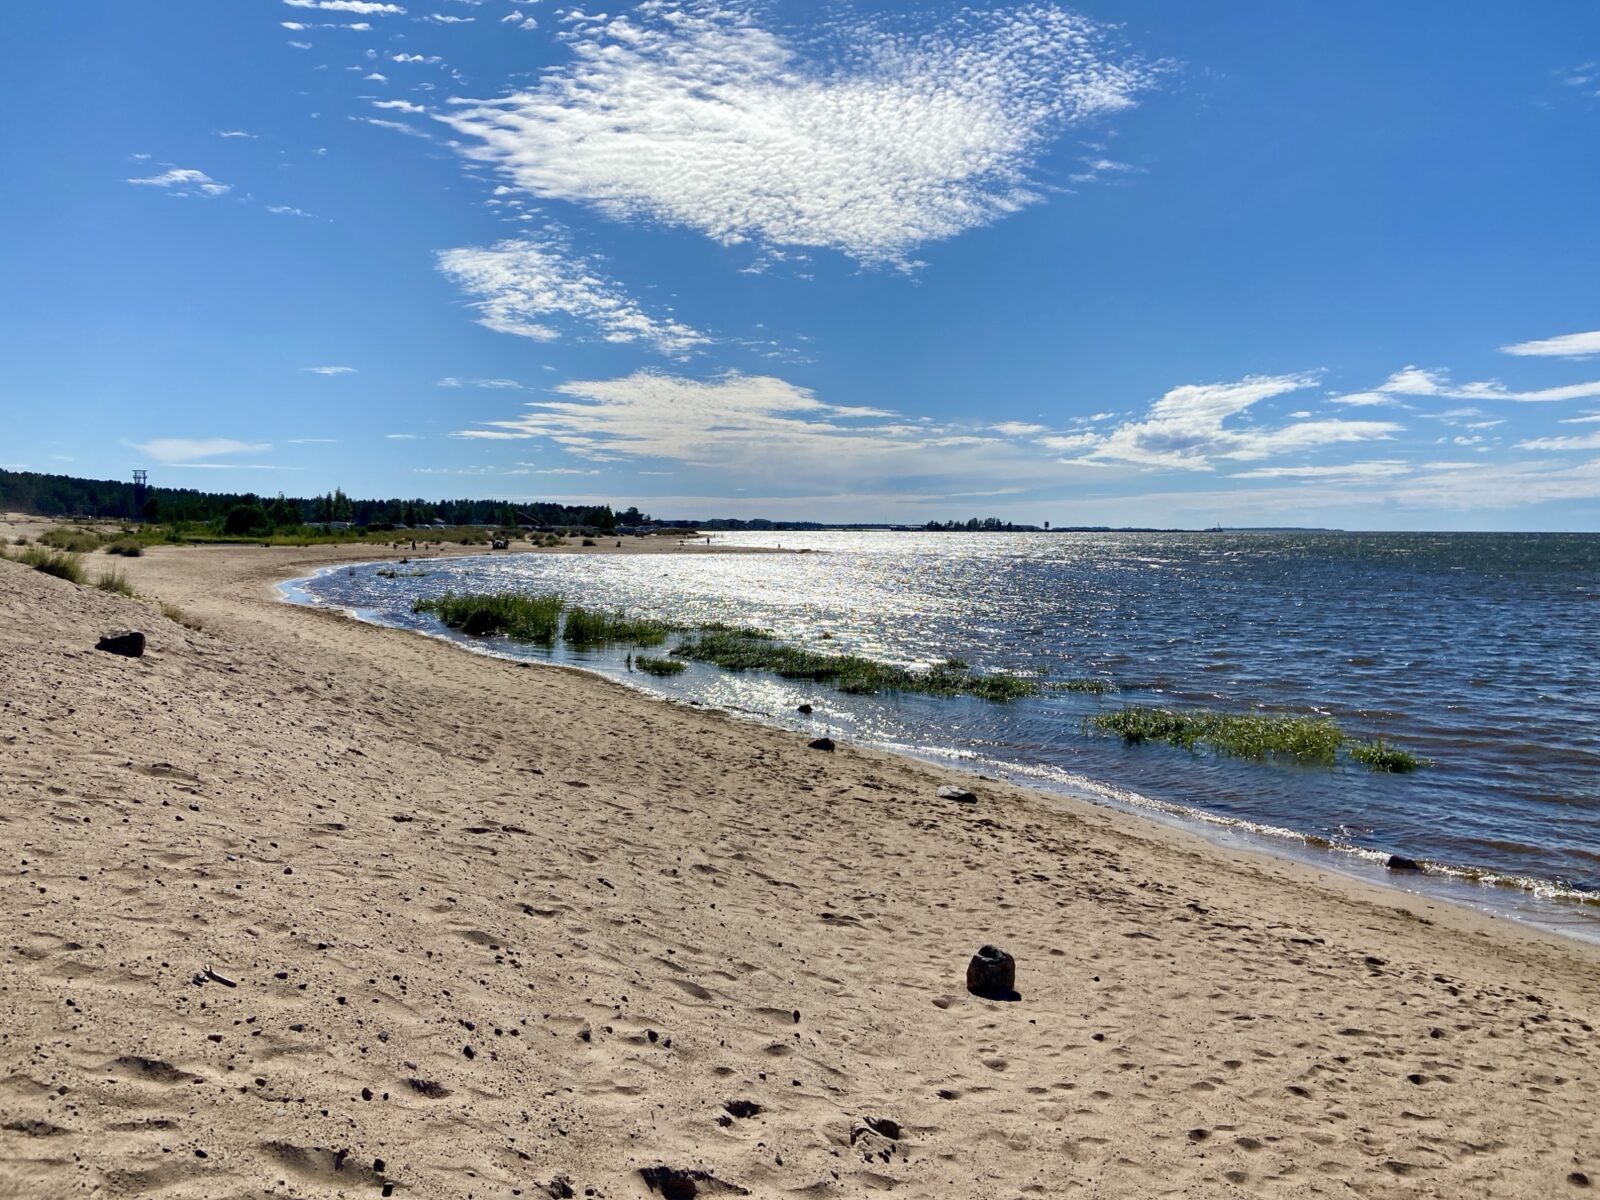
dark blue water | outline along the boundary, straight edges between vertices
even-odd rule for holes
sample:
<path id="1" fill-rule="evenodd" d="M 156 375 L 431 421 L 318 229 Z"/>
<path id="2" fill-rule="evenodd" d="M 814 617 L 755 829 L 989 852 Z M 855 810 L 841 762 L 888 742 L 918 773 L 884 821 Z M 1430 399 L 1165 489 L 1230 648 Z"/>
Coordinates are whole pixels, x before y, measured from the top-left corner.
<path id="1" fill-rule="evenodd" d="M 1206 823 L 1376 861 L 1393 851 L 1429 862 L 1433 879 L 1468 881 L 1591 921 L 1600 898 L 1600 703 L 1593 674 L 1600 657 L 1600 535 L 1408 534 L 993 535 L 786 533 L 726 540 L 815 553 L 616 556 L 504 555 L 413 564 L 427 576 L 384 578 L 372 566 L 326 573 L 305 584 L 308 596 L 385 622 L 442 633 L 435 620 L 410 613 L 414 597 L 464 590 L 558 591 L 572 600 L 686 621 L 719 620 L 765 627 L 793 642 L 918 666 L 955 656 L 979 669 L 1021 672 L 1049 681 L 1101 676 L 1120 690 L 1107 697 L 1052 691 L 1010 704 L 916 696 L 849 697 L 815 685 L 697 665 L 667 681 L 627 672 L 623 650 L 583 652 L 494 644 L 496 651 L 587 666 L 649 689 L 882 746 L 959 759 L 1137 807 L 1192 814 Z M 1084 716 L 1130 702 L 1332 716 L 1353 736 L 1382 736 L 1434 761 L 1413 775 L 1244 761 L 1160 745 L 1129 746 L 1083 729 Z M 817 706 L 810 719 L 794 714 L 802 700 Z"/>

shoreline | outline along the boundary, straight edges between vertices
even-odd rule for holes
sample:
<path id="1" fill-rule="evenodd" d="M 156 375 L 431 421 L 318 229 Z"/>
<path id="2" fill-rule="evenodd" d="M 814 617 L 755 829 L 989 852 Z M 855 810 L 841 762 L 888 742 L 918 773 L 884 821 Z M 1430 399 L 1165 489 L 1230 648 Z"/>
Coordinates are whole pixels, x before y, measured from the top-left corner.
<path id="1" fill-rule="evenodd" d="M 1593 945 L 1600 945 L 1600 895 L 1566 888 L 1554 881 L 1508 874 L 1498 869 L 1432 861 L 1416 874 L 1397 875 L 1386 867 L 1390 852 L 1339 844 L 1285 825 L 1221 815 L 1197 806 L 1147 797 L 1111 780 L 1086 777 L 1056 778 L 1050 767 L 965 755 L 962 751 L 934 746 L 920 747 L 860 740 L 820 722 L 785 720 L 785 713 L 723 708 L 707 700 L 703 706 L 807 738 L 823 733 L 936 768 L 975 776 L 990 770 L 1020 787 L 1122 813 L 1193 834 L 1221 849 L 1243 849 L 1326 871 L 1401 895 L 1417 895 Z M 535 654 L 519 655 L 444 631 L 435 633 L 389 622 L 359 610 L 323 601 L 299 586 L 338 569 L 381 563 L 383 558 L 357 562 L 338 562 L 276 584 L 278 597 L 288 603 L 337 608 L 362 623 L 431 636 L 458 649 L 510 661 L 562 667 L 626 686 L 651 698 L 687 702 L 649 680 L 632 682 L 597 664 L 554 663 Z M 766 547 L 725 547 L 732 552 L 787 553 Z M 463 555 L 491 560 L 500 555 Z"/>
<path id="2" fill-rule="evenodd" d="M 582 669 L 539 671 L 277 598 L 276 583 L 308 565 L 347 565 L 356 557 L 316 548 L 162 548 L 122 565 L 136 588 L 185 607 L 204 627 L 188 632 L 133 602 L 0 563 L 0 658 L 16 730 L 5 765 L 7 841 L 24 848 L 0 895 L 0 911 L 17 933 L 0 993 L 0 1104 L 47 1134 L 0 1130 L 24 1195 L 141 1183 L 169 1195 L 310 1194 L 389 1180 L 418 1196 L 560 1194 L 557 1179 L 610 1196 L 645 1196 L 644 1170 L 665 1164 L 759 1194 L 796 1189 L 839 1196 L 891 1185 L 906 1195 L 1138 1194 L 1184 1186 L 1315 1193 L 1342 1180 L 1372 1194 L 1560 1195 L 1600 1166 L 1594 1038 L 1600 952 L 1580 941 L 1260 852 L 1224 848 L 1145 818 L 999 781 L 979 781 L 972 806 L 936 796 L 949 772 L 875 749 L 807 750 L 803 736 L 706 708 L 667 704 Z M 961 987 L 966 959 L 991 940 L 1017 955 L 1019 1004 L 979 1001 Z M 91 636 L 139 619 L 152 640 L 142 661 L 95 653 Z M 204 965 L 238 984 L 192 983 Z M 735 1098 L 761 1111 L 730 1117 Z"/>

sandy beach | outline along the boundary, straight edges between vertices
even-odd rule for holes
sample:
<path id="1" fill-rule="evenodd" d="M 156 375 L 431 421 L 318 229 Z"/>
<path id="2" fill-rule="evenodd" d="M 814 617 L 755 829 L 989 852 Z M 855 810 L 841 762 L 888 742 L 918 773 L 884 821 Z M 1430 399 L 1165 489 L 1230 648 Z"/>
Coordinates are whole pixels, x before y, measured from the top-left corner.
<path id="1" fill-rule="evenodd" d="M 1588 1195 L 1600 1177 L 1600 950 L 1500 920 L 1203 840 L 1138 818 L 845 745 L 828 754 L 781 730 L 649 697 L 591 675 L 473 656 L 443 642 L 280 602 L 274 584 L 330 563 L 378 558 L 371 548 L 156 548 L 136 560 L 89 559 L 193 618 L 193 630 L 141 603 L 0 562 L 0 836 L 7 866 L 0 882 L 0 1197 L 684 1197 L 697 1195 L 1558 1197 Z M 986 942 L 1016 956 L 1019 1001 L 981 1000 L 964 989 L 966 962 Z M 148 635 L 143 659 L 96 652 L 97 637 L 126 628 Z M 972 788 L 976 804 L 938 796 L 951 781 Z"/>

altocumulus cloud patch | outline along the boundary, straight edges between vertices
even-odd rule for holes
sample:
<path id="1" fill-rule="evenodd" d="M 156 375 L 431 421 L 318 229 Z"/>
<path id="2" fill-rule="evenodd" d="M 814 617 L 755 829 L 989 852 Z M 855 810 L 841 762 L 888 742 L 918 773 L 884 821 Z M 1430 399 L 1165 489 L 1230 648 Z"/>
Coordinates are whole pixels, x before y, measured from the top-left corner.
<path id="1" fill-rule="evenodd" d="M 1045 144 L 1068 125 L 1127 108 L 1152 79 L 1153 68 L 1114 53 L 1101 26 L 1061 8 L 1037 5 L 996 12 L 956 14 L 933 31 L 915 34 L 861 23 L 831 26 L 822 42 L 799 44 L 762 27 L 747 8 L 707 4 L 679 7 L 647 2 L 633 13 L 570 34 L 573 62 L 546 75 L 536 87 L 494 100 L 460 100 L 441 118 L 466 140 L 462 153 L 500 168 L 515 187 L 537 198 L 582 203 L 617 219 L 645 219 L 697 231 L 719 242 L 831 248 L 865 263 L 904 264 L 915 247 L 986 225 L 1041 198 L 1028 176 Z"/>

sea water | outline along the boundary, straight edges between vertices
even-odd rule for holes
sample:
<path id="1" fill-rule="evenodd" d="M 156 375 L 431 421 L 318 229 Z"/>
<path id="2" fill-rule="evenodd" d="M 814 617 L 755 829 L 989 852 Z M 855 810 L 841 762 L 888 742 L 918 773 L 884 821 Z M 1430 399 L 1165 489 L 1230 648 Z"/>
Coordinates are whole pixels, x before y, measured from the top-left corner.
<path id="1" fill-rule="evenodd" d="M 1587 936 L 1600 929 L 1600 535 L 1207 533 L 1195 534 L 786 532 L 726 534 L 717 541 L 786 553 L 603 555 L 500 554 L 332 569 L 299 584 L 300 599 L 471 643 L 411 609 L 415 599 L 453 591 L 558 592 L 570 601 L 687 623 L 718 621 L 762 627 L 795 644 L 917 667 L 956 657 L 978 670 L 1023 673 L 1047 684 L 1098 678 L 1117 690 L 1101 695 L 1054 689 L 1010 703 L 916 695 L 847 696 L 824 685 L 691 663 L 682 675 L 660 678 L 628 670 L 629 648 L 543 648 L 488 638 L 478 649 L 593 669 L 651 691 L 850 741 L 901 750 L 1196 824 L 1215 837 L 1263 844 L 1378 878 L 1391 852 L 1426 861 L 1427 879 L 1402 881 Z M 1381 737 L 1433 761 L 1412 775 L 1375 772 L 1348 761 L 1330 767 L 1247 761 L 1160 744 L 1131 745 L 1086 727 L 1086 717 L 1130 703 L 1331 717 L 1354 737 Z"/>

